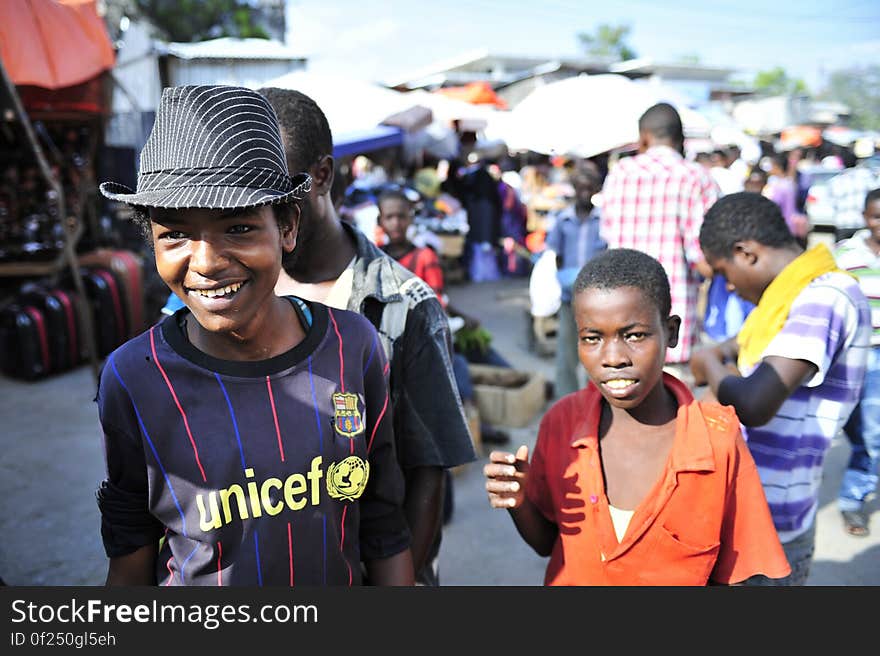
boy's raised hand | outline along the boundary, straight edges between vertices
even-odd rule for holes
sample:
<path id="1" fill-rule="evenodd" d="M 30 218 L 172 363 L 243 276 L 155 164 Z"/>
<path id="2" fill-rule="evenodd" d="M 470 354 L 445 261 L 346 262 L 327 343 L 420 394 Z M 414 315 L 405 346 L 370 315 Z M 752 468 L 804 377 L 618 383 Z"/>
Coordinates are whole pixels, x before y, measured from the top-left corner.
<path id="1" fill-rule="evenodd" d="M 502 451 L 491 451 L 489 458 L 490 462 L 484 466 L 484 474 L 487 478 L 486 487 L 490 504 L 495 508 L 515 509 L 521 506 L 524 500 L 529 467 L 528 454 L 528 446 L 522 444 L 515 454 Z"/>

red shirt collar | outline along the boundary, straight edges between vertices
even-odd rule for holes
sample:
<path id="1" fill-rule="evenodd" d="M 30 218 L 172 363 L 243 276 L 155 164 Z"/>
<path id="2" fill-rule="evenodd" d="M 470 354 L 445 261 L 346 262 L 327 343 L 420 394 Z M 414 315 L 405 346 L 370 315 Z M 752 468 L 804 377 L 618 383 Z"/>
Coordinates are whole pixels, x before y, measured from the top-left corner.
<path id="1" fill-rule="evenodd" d="M 663 372 L 663 383 L 673 394 L 679 406 L 676 419 L 675 438 L 670 456 L 670 465 L 674 471 L 715 471 L 715 462 L 708 433 L 707 420 L 686 384 L 668 373 Z M 597 387 L 590 381 L 586 387 L 577 393 L 577 410 L 583 418 L 576 423 L 572 436 L 571 447 L 576 448 L 588 448 L 599 450 L 598 430 L 603 398 Z M 724 423 L 725 419 L 719 415 L 709 420 Z"/>

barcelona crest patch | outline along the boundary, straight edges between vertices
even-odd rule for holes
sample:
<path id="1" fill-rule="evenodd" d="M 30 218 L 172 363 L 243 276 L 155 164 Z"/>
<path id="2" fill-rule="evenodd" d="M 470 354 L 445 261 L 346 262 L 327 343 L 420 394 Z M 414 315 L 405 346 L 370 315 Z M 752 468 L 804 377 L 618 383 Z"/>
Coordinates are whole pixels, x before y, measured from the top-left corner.
<path id="1" fill-rule="evenodd" d="M 361 414 L 358 408 L 359 399 L 357 395 L 352 393 L 344 393 L 338 392 L 333 394 L 332 398 L 335 412 L 334 423 L 334 427 L 338 433 L 349 438 L 353 438 L 364 431 L 364 427 Z"/>

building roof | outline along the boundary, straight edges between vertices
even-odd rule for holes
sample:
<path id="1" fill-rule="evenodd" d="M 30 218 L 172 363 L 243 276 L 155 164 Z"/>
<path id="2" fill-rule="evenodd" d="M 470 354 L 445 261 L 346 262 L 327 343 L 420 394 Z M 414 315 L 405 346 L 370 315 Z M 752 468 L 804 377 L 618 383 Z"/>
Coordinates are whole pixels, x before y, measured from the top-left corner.
<path id="1" fill-rule="evenodd" d="M 216 39 L 191 43 L 170 42 L 158 45 L 160 53 L 183 59 L 233 59 L 256 60 L 303 60 L 307 57 L 278 41 L 255 38 L 241 38 L 225 37 Z"/>
<path id="2" fill-rule="evenodd" d="M 490 83 L 497 89 L 531 77 L 542 75 L 563 69 L 567 69 L 577 73 L 583 72 L 594 73 L 608 72 L 608 61 L 583 58 L 563 58 L 494 54 L 484 48 L 467 52 L 450 59 L 437 62 L 401 78 L 385 81 L 386 86 L 403 90 L 458 85 L 464 85 L 470 82 L 484 81 Z"/>
<path id="3" fill-rule="evenodd" d="M 737 69 L 687 64 L 672 64 L 656 63 L 652 58 L 638 58 L 610 64 L 608 68 L 610 72 L 618 73 L 631 77 L 649 76 L 654 75 L 682 80 L 693 80 L 725 82 Z"/>
<path id="4" fill-rule="evenodd" d="M 459 86 L 474 82 L 488 82 L 496 90 L 512 89 L 509 94 L 505 92 L 505 97 L 515 105 L 522 93 L 534 86 L 525 81 L 537 78 L 563 78 L 583 73 L 592 74 L 617 73 L 629 78 L 655 77 L 680 81 L 704 82 L 715 85 L 726 84 L 735 69 L 681 63 L 675 64 L 656 63 L 652 58 L 641 58 L 620 62 L 608 58 L 517 56 L 490 53 L 489 49 L 484 48 L 466 52 L 453 58 L 435 63 L 407 76 L 385 82 L 386 86 L 400 90 L 435 89 L 446 86 Z M 522 89 L 512 91 L 517 85 Z"/>

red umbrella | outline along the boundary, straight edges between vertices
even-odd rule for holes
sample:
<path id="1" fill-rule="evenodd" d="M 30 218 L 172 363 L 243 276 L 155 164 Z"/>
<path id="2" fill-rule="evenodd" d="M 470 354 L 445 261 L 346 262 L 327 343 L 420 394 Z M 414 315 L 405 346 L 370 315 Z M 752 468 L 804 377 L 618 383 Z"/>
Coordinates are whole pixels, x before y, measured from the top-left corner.
<path id="1" fill-rule="evenodd" d="M 96 12 L 94 0 L 3 0 L 0 4 L 0 58 L 10 78 L 15 85 L 29 85 L 51 89 L 68 87 L 82 83 L 113 67 L 115 55 L 104 24 Z"/>

